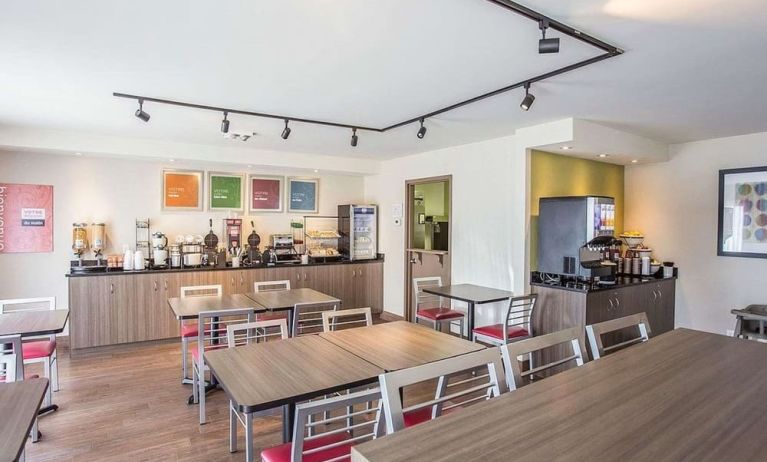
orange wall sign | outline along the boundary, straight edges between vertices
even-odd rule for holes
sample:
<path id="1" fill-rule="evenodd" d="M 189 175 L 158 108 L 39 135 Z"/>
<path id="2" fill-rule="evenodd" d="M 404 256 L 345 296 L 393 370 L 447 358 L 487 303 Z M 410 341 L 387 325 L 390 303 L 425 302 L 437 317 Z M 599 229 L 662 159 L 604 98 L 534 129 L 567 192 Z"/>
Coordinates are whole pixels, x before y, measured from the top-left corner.
<path id="1" fill-rule="evenodd" d="M 194 171 L 166 171 L 163 172 L 163 208 L 170 209 L 190 209 L 201 210 L 202 206 L 201 202 L 202 196 L 202 172 Z"/>
<path id="2" fill-rule="evenodd" d="M 45 252 L 53 252 L 53 186 L 47 185 L 14 184 L 0 183 L 0 253 Z"/>

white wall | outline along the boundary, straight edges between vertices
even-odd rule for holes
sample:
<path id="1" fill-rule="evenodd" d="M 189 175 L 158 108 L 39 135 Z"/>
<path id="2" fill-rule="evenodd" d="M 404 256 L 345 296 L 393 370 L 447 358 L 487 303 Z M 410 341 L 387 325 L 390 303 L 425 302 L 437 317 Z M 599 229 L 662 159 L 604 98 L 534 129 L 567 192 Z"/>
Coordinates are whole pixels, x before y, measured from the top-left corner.
<path id="1" fill-rule="evenodd" d="M 222 212 L 185 212 L 163 213 L 160 209 L 162 167 L 189 168 L 223 171 L 248 171 L 225 165 L 177 162 L 166 164 L 143 160 L 68 156 L 45 154 L 0 152 L 0 182 L 40 184 L 54 185 L 54 253 L 0 254 L 0 299 L 11 298 L 56 295 L 59 307 L 67 307 L 67 284 L 64 275 L 68 270 L 71 242 L 71 226 L 73 222 L 98 220 L 107 223 L 107 241 L 109 248 L 105 254 L 119 252 L 124 244 L 135 245 L 135 218 L 150 218 L 152 230 L 165 232 L 172 238 L 178 234 L 206 234 L 208 230 L 208 218 L 214 218 L 214 230 L 223 242 Z M 298 174 L 320 178 L 320 215 L 337 215 L 337 204 L 364 201 L 363 176 L 325 175 L 296 170 L 251 169 L 253 173 L 292 175 Z M 256 229 L 265 244 L 270 234 L 289 231 L 290 218 L 301 218 L 301 216 L 282 213 L 246 217 L 243 233 L 250 233 L 249 219 L 255 220 Z"/>
<path id="2" fill-rule="evenodd" d="M 646 235 L 646 244 L 654 249 L 657 258 L 674 261 L 679 267 L 680 277 L 677 287 L 676 326 L 721 333 L 733 328 L 734 320 L 729 310 L 756 303 L 767 304 L 767 259 L 720 257 L 716 256 L 718 185 L 718 170 L 723 169 L 767 165 L 767 132 L 742 136 L 717 139 L 671 146 L 670 161 L 665 163 L 627 167 L 625 175 L 626 229 L 639 229 Z"/>
<path id="3" fill-rule="evenodd" d="M 365 177 L 366 202 L 379 204 L 380 248 L 386 257 L 384 268 L 384 310 L 399 315 L 404 315 L 404 293 L 405 226 L 395 226 L 392 217 L 392 204 L 405 204 L 405 180 L 453 174 L 451 227 L 452 283 L 474 283 L 504 289 L 512 289 L 525 283 L 526 275 L 514 270 L 511 247 L 515 244 L 524 246 L 524 236 L 515 236 L 512 230 L 525 228 L 524 216 L 513 213 L 514 202 L 524 202 L 524 194 L 516 195 L 512 192 L 520 174 L 524 185 L 524 151 L 521 155 L 521 168 L 515 169 L 514 157 L 520 157 L 515 151 L 514 136 L 419 154 L 383 162 L 380 174 Z M 477 308 L 477 324 L 494 319 L 501 311 L 496 307 L 486 306 Z"/>

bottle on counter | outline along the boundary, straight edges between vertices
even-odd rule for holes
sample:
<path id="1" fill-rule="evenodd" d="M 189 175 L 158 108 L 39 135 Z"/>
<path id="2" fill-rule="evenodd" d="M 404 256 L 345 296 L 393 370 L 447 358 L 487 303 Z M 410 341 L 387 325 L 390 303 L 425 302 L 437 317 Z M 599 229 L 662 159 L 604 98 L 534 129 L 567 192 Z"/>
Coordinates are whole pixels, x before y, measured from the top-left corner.
<path id="1" fill-rule="evenodd" d="M 134 256 L 129 246 L 125 245 L 123 247 L 124 254 L 123 259 L 123 270 L 128 271 L 133 270 Z"/>
<path id="2" fill-rule="evenodd" d="M 145 268 L 145 262 L 143 254 L 144 253 L 140 250 L 136 250 L 134 254 L 133 263 L 133 269 L 139 271 L 144 270 Z"/>
<path id="3" fill-rule="evenodd" d="M 650 257 L 645 256 L 641 258 L 641 275 L 645 276 L 649 276 L 650 274 Z"/>

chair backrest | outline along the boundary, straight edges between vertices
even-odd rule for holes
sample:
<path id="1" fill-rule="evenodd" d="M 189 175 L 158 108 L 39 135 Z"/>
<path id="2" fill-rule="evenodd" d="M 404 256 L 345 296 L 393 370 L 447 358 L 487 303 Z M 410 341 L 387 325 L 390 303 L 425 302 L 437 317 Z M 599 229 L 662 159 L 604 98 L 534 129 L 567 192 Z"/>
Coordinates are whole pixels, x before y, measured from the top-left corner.
<path id="1" fill-rule="evenodd" d="M 23 357 L 21 351 L 21 339 L 20 335 L 13 335 L 9 336 L 0 336 L 0 382 L 11 382 L 24 380 Z"/>
<path id="2" fill-rule="evenodd" d="M 363 307 L 365 308 L 348 309 L 333 311 L 326 311 L 322 312 L 323 331 L 326 332 L 337 330 L 339 326 L 347 326 L 341 328 L 372 326 L 372 312 L 370 307 Z"/>
<path id="3" fill-rule="evenodd" d="M 429 287 L 442 287 L 442 278 L 438 276 L 435 277 L 431 277 L 413 278 L 413 284 L 414 296 L 413 301 L 416 311 L 422 307 L 434 308 L 438 307 L 442 307 L 442 297 L 423 292 L 423 289 Z"/>
<path id="4" fill-rule="evenodd" d="M 226 347 L 228 339 L 227 325 L 232 324 L 239 324 L 253 322 L 255 319 L 255 310 L 251 308 L 245 308 L 243 309 L 237 309 L 213 311 L 201 311 L 198 316 L 198 335 L 197 344 L 199 360 L 202 364 L 204 351 Z"/>
<path id="5" fill-rule="evenodd" d="M 641 343 L 649 340 L 650 326 L 645 312 L 639 313 L 586 326 L 586 331 L 591 350 L 592 358 L 597 359 L 607 354 L 634 344 Z M 617 343 L 606 347 L 603 345 L 602 336 L 609 333 L 628 328 L 633 327 L 638 328 L 639 336 L 635 338 Z"/>
<path id="6" fill-rule="evenodd" d="M 537 299 L 537 294 L 531 294 L 529 295 L 519 296 L 511 298 L 505 315 L 503 334 L 503 339 L 504 343 L 508 343 L 508 332 L 510 327 L 518 327 L 523 328 L 528 331 L 528 336 L 533 336 L 531 319 L 534 311 Z"/>
<path id="7" fill-rule="evenodd" d="M 223 293 L 222 286 L 220 283 L 215 285 L 207 285 L 189 286 L 185 286 L 180 288 L 180 298 L 195 296 L 221 296 Z"/>
<path id="8" fill-rule="evenodd" d="M 445 411 L 497 396 L 505 389 L 501 356 L 497 347 L 478 351 L 406 369 L 385 373 L 379 376 L 387 434 L 404 429 L 404 414 L 431 408 L 431 418 L 436 418 Z M 403 387 L 435 379 L 439 378 L 434 399 L 404 407 L 400 390 Z"/>
<path id="9" fill-rule="evenodd" d="M 37 297 L 39 298 L 15 299 L 0 300 L 0 314 L 12 312 L 33 311 L 42 311 L 55 310 L 56 306 L 55 297 Z"/>
<path id="10" fill-rule="evenodd" d="M 287 321 L 283 318 L 281 319 L 276 319 L 236 324 L 229 324 L 226 326 L 227 332 L 227 346 L 230 348 L 268 340 L 268 338 L 278 336 L 282 339 L 288 339 Z"/>
<path id="11" fill-rule="evenodd" d="M 767 338 L 767 329 L 765 326 L 767 323 L 767 305 L 755 305 L 750 305 L 743 309 L 734 309 L 730 312 L 736 316 L 736 323 L 733 332 L 733 336 L 737 337 L 766 340 Z"/>
<path id="12" fill-rule="evenodd" d="M 586 349 L 582 343 L 581 330 L 578 326 L 552 333 L 504 345 L 501 349 L 506 378 L 510 390 L 514 390 L 523 386 L 523 376 L 532 376 L 559 366 L 569 365 L 573 363 L 578 367 L 584 364 L 583 356 Z M 537 365 L 527 370 L 522 370 L 518 357 L 534 353 L 560 344 L 570 344 L 571 354 L 563 358 L 545 364 Z"/>
<path id="13" fill-rule="evenodd" d="M 320 400 L 301 403 L 296 406 L 295 423 L 291 455 L 291 462 L 301 462 L 305 457 L 325 461 L 349 460 L 349 444 L 355 445 L 384 435 L 379 421 L 381 412 L 380 401 L 381 391 L 376 388 Z M 355 411 L 355 406 L 362 409 Z M 310 447 L 307 443 L 315 442 Z"/>
<path id="14" fill-rule="evenodd" d="M 278 280 L 274 281 L 270 281 L 254 282 L 254 292 L 258 293 L 261 292 L 275 291 L 290 290 L 291 288 L 290 280 Z"/>
<path id="15" fill-rule="evenodd" d="M 326 311 L 334 311 L 338 309 L 338 302 L 326 302 L 324 303 L 299 303 L 294 306 L 292 320 L 293 324 L 292 329 L 293 336 L 296 337 L 303 335 L 316 334 L 323 332 L 323 320 L 322 313 Z"/>

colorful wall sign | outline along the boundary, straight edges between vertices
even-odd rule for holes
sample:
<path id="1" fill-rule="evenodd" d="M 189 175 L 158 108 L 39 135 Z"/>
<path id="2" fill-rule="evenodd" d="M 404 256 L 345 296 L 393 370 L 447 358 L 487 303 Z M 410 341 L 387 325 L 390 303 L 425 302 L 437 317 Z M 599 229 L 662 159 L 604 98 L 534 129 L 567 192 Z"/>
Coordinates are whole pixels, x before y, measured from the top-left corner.
<path id="1" fill-rule="evenodd" d="M 163 170 L 163 182 L 162 186 L 163 194 L 163 199 L 162 206 L 163 210 L 202 210 L 203 172 L 190 170 Z"/>
<path id="2" fill-rule="evenodd" d="M 288 213 L 318 213 L 318 193 L 319 179 L 289 178 Z"/>
<path id="3" fill-rule="evenodd" d="M 208 176 L 209 194 L 209 210 L 243 210 L 243 191 L 244 181 L 242 175 L 233 173 L 225 173 L 209 172 Z"/>
<path id="4" fill-rule="evenodd" d="M 0 183 L 0 253 L 47 252 L 53 252 L 53 186 L 47 185 L 37 185 Z"/>
<path id="5" fill-rule="evenodd" d="M 249 210 L 254 213 L 261 212 L 282 212 L 283 208 L 282 201 L 283 181 L 283 177 L 250 175 L 249 178 L 250 189 L 249 200 Z"/>

